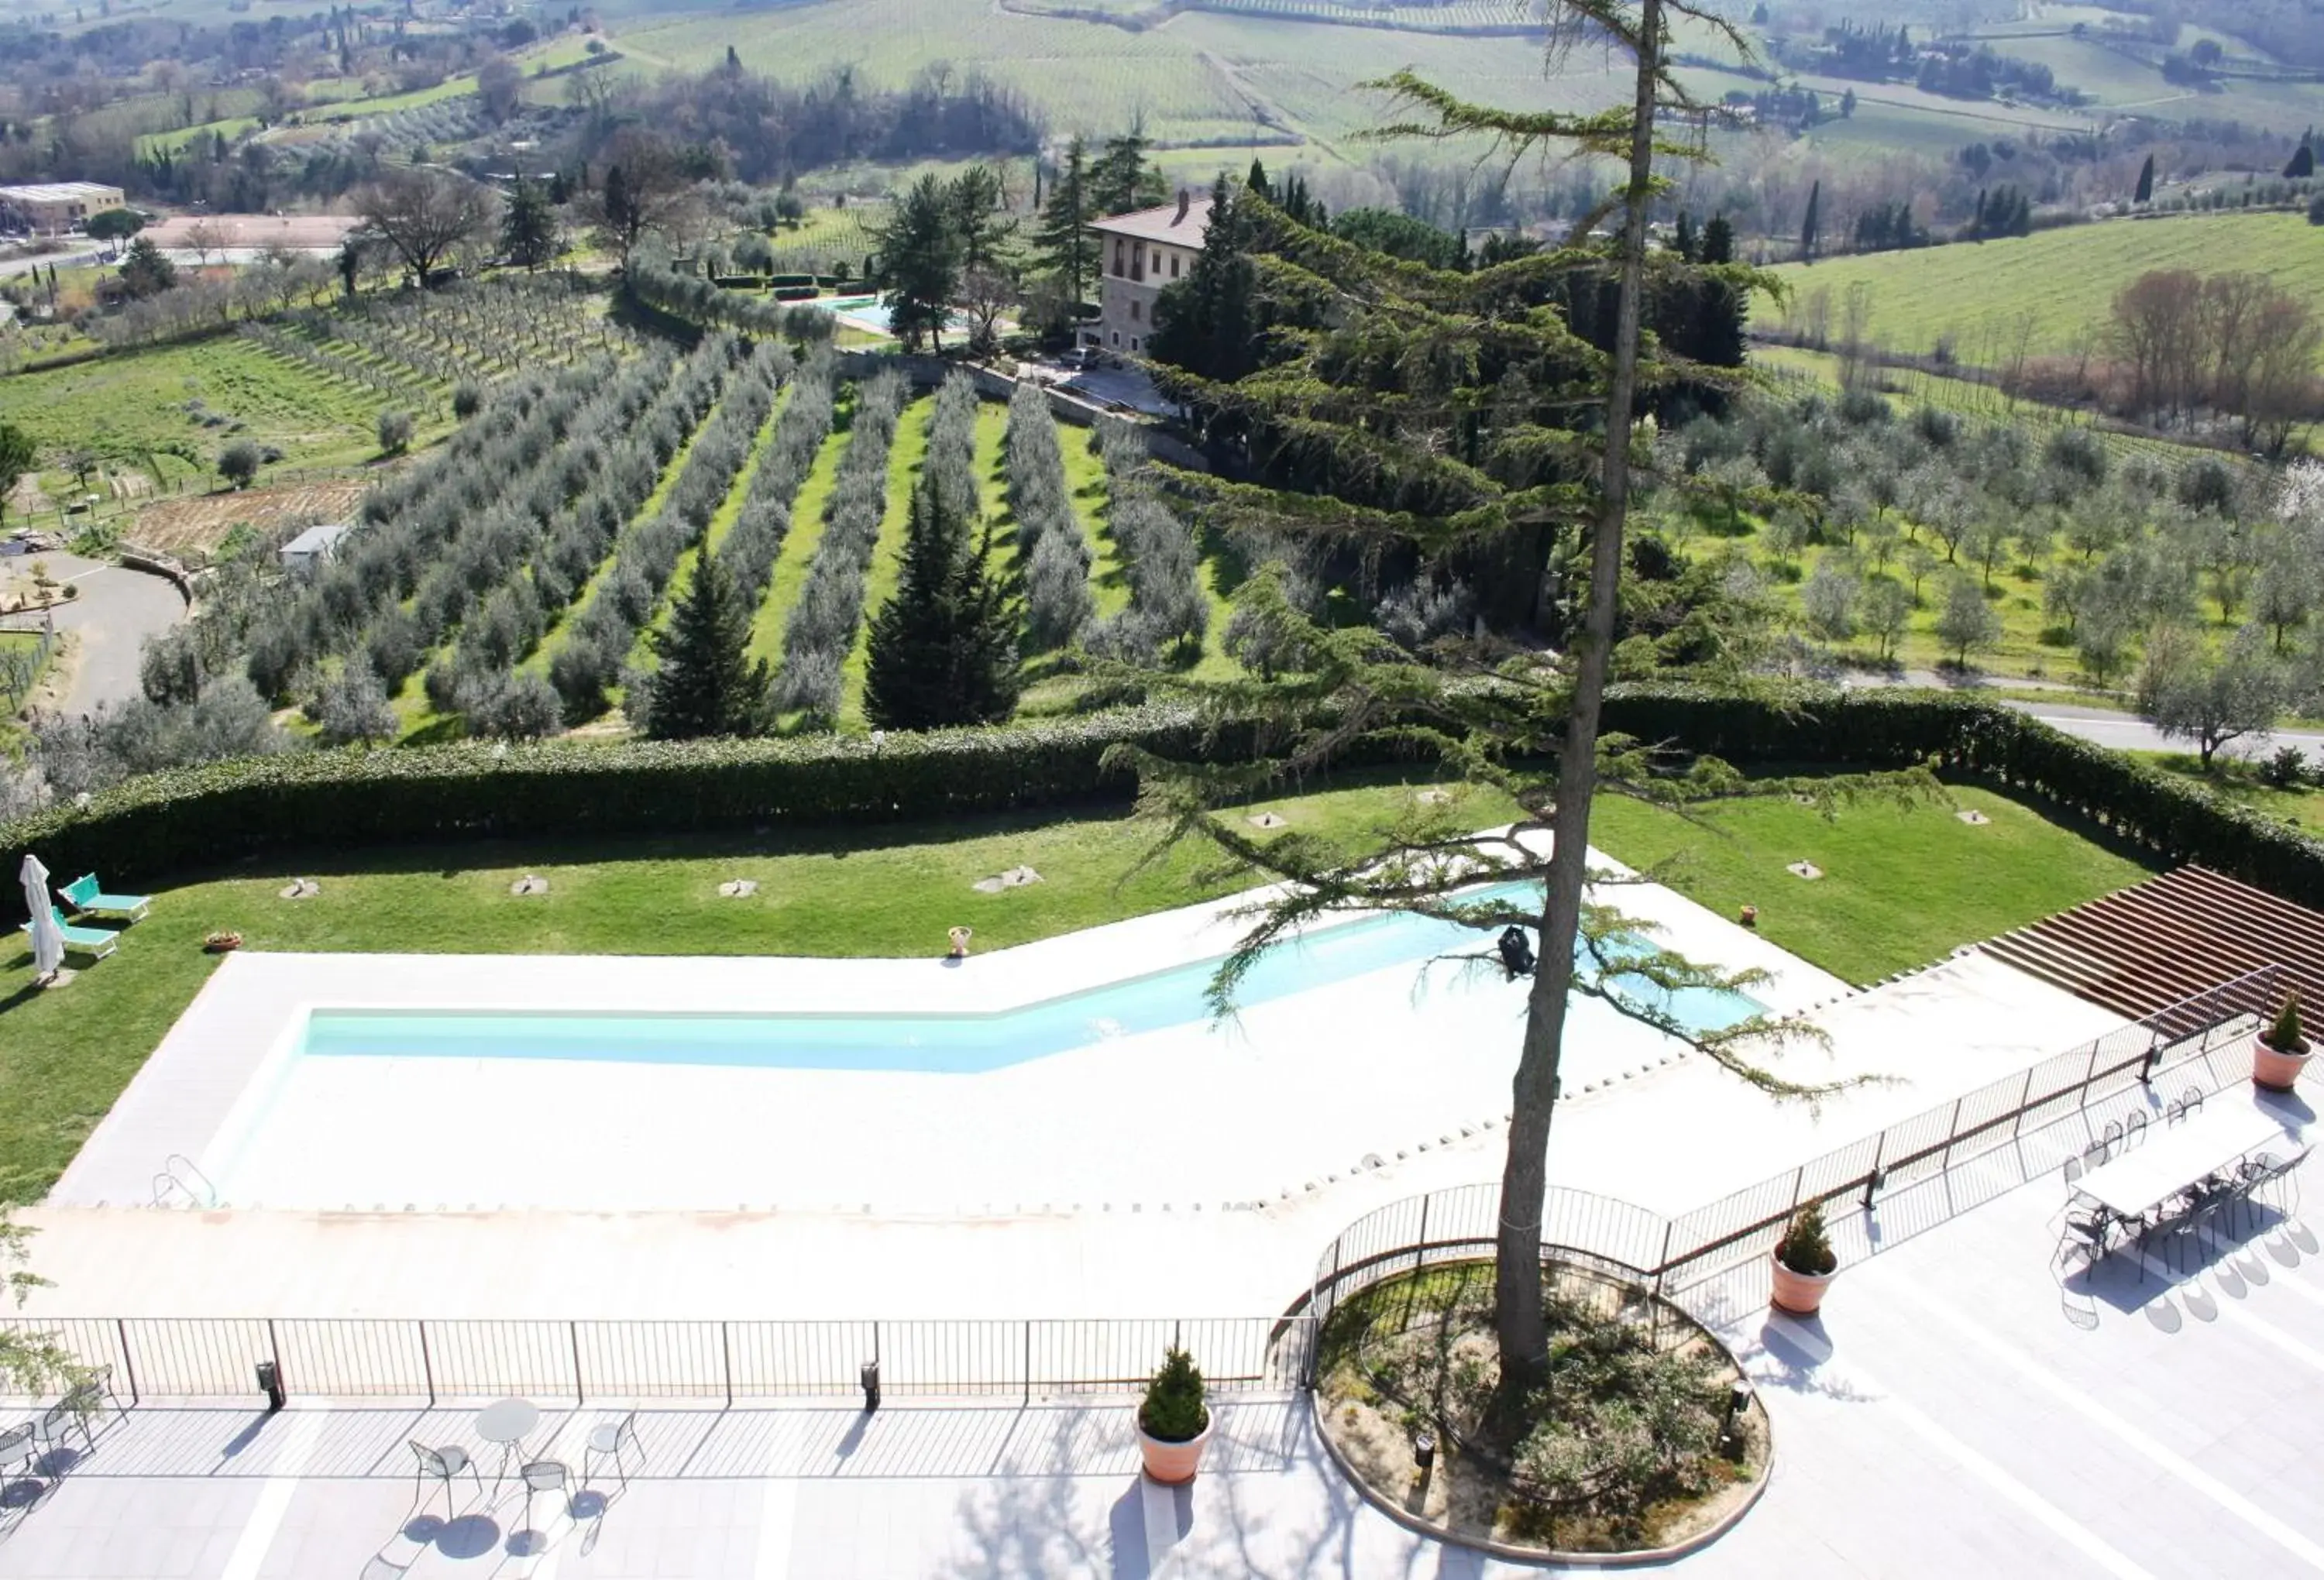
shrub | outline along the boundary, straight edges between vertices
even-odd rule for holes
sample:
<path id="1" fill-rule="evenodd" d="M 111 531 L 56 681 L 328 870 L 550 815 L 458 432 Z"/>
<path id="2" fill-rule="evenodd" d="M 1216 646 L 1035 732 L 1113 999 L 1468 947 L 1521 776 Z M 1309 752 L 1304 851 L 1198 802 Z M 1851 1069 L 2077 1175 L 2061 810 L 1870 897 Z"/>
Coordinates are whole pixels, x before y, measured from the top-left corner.
<path id="1" fill-rule="evenodd" d="M 2263 1039 L 2267 1047 L 2278 1052 L 2292 1055 L 2305 1053 L 2310 1048 L 2302 1031 L 2299 989 L 2295 988 L 2288 992 L 2277 1014 Z"/>
<path id="2" fill-rule="evenodd" d="M 218 455 L 217 464 L 219 475 L 236 490 L 246 488 L 255 478 L 262 464 L 261 453 L 255 444 L 247 440 L 235 440 L 224 446 Z"/>
<path id="3" fill-rule="evenodd" d="M 456 383 L 452 398 L 452 409 L 456 418 L 463 421 L 475 415 L 481 406 L 483 400 L 483 390 L 475 380 L 463 378 Z"/>
<path id="4" fill-rule="evenodd" d="M 2307 782 L 2307 765 L 2304 752 L 2298 746 L 2287 745 L 2277 749 L 2260 771 L 2267 785 L 2281 789 L 2298 789 Z"/>
<path id="5" fill-rule="evenodd" d="M 1204 1401 L 1205 1385 L 1188 1352 L 1173 1345 L 1167 1350 L 1164 1363 L 1150 1380 L 1139 1412 L 1139 1426 L 1150 1437 L 1167 1442 L 1186 1442 L 1199 1436 L 1209 1424 L 1209 1412 Z"/>
<path id="6" fill-rule="evenodd" d="M 399 720 L 374 671 L 367 665 L 353 665 L 322 690 L 312 714 L 325 743 L 332 746 L 391 740 L 399 733 Z"/>
<path id="7" fill-rule="evenodd" d="M 401 454 L 408 449 L 415 430 L 415 419 L 410 411 L 390 409 L 379 413 L 376 425 L 378 442 L 383 452 L 391 455 Z"/>
<path id="8" fill-rule="evenodd" d="M 1795 1214 L 1775 1254 L 1783 1265 L 1793 1272 L 1810 1276 L 1829 1275 L 1837 1269 L 1837 1257 L 1830 1244 L 1820 1202 L 1812 1202 Z"/>

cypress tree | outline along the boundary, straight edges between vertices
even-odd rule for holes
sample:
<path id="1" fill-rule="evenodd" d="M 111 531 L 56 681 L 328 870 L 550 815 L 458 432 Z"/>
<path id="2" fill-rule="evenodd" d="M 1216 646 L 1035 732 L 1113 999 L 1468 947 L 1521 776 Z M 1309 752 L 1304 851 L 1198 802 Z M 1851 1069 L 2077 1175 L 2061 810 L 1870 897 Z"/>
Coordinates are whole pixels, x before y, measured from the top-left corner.
<path id="1" fill-rule="evenodd" d="M 1704 227 L 1702 243 L 1700 262 L 1706 265 L 1731 264 L 1734 261 L 1734 234 L 1731 222 L 1723 214 L 1712 217 Z"/>
<path id="2" fill-rule="evenodd" d="M 870 719 L 884 728 L 915 729 L 998 721 L 1013 712 L 1019 687 L 1014 611 L 986 567 L 987 543 L 972 541 L 971 519 L 930 469 L 924 472 L 912 494 L 902 572 L 897 590 L 877 616 L 871 634 L 865 703 Z"/>
<path id="3" fill-rule="evenodd" d="M 652 639 L 661 661 L 651 681 L 649 730 L 655 739 L 676 739 L 752 733 L 760 721 L 767 681 L 765 664 L 751 666 L 747 660 L 752 611 L 741 595 L 730 569 L 717 556 L 701 556 L 687 595 L 675 606 L 669 626 Z"/>
<path id="4" fill-rule="evenodd" d="M 1801 237 L 1801 254 L 1803 260 L 1812 261 L 1816 257 L 1820 237 L 1820 215 L 1821 180 L 1812 184 L 1803 224 Z"/>
<path id="5" fill-rule="evenodd" d="M 2155 157 L 2150 152 L 2144 161 L 2137 181 L 2133 202 L 2136 204 L 2145 204 L 2152 199 L 2155 179 Z"/>

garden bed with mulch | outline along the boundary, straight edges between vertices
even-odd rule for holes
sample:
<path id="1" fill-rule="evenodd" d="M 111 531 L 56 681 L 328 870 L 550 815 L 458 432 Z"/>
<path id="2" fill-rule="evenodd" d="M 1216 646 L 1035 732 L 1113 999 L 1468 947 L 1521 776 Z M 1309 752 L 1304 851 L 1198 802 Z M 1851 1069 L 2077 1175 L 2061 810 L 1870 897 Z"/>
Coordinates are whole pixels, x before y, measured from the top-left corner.
<path id="1" fill-rule="evenodd" d="M 1561 1264 L 1544 1268 L 1552 1337 L 1547 1385 L 1531 1400 L 1513 1445 L 1484 1429 L 1484 1412 L 1500 1375 L 1492 1326 L 1492 1265 L 1485 1261 L 1437 1265 L 1372 1286 L 1342 1301 L 1324 1326 L 1318 1358 L 1317 1415 L 1334 1457 L 1376 1504 L 1406 1524 L 1452 1541 L 1532 1557 L 1602 1557 L 1690 1549 L 1719 1535 L 1750 1506 L 1764 1485 L 1771 1445 L 1764 1413 L 1755 1401 L 1735 1415 L 1730 1403 L 1741 1370 L 1714 1337 L 1679 1309 L 1605 1272 Z M 1434 1441 L 1434 1464 L 1423 1471 L 1416 1445 L 1425 1433 Z"/>

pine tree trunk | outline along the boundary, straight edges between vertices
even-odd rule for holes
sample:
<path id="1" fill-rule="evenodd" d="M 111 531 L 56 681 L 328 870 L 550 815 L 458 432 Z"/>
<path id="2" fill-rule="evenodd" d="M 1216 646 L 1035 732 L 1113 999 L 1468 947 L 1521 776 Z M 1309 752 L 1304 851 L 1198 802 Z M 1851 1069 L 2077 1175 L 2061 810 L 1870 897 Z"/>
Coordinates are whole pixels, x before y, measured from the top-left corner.
<path id="1" fill-rule="evenodd" d="M 1561 764 L 1553 854 L 1521 1057 L 1516 1075 L 1497 1242 L 1496 1315 L 1501 1382 L 1496 1414 L 1513 1424 L 1526 1396 L 1539 1383 L 1548 1352 L 1539 1254 L 1546 1184 L 1546 1157 L 1584 888 L 1596 745 L 1614 635 L 1629 488 L 1628 456 L 1636 393 L 1662 8 L 1661 0 L 1642 0 L 1637 70 L 1637 96 L 1622 249 L 1618 330 L 1608 399 L 1601 511 L 1593 532 L 1589 606 L 1575 650 L 1578 662 Z"/>

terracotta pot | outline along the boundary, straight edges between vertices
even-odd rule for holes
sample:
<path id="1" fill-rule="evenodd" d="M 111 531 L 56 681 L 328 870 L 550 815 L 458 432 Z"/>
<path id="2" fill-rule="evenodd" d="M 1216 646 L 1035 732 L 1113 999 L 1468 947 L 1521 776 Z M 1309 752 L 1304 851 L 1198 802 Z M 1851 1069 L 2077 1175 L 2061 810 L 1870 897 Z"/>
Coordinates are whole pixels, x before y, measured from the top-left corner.
<path id="1" fill-rule="evenodd" d="M 1214 1413 L 1206 1418 L 1204 1428 L 1194 1438 L 1180 1442 L 1167 1441 L 1149 1436 L 1140 1425 L 1137 1431 L 1146 1474 L 1160 1484 L 1176 1484 L 1191 1481 L 1198 1471 L 1202 1454 L 1215 1424 Z"/>
<path id="2" fill-rule="evenodd" d="M 1774 1279 L 1772 1303 L 1776 1309 L 1795 1316 L 1808 1316 L 1817 1313 L 1825 1292 L 1835 1274 L 1807 1274 L 1792 1270 L 1777 1259 L 1771 1259 Z"/>
<path id="3" fill-rule="evenodd" d="M 2290 1055 L 2274 1050 L 2255 1036 L 2253 1050 L 2253 1081 L 2265 1089 L 2285 1092 L 2292 1090 L 2299 1077 L 2312 1053 L 2307 1052 Z"/>

